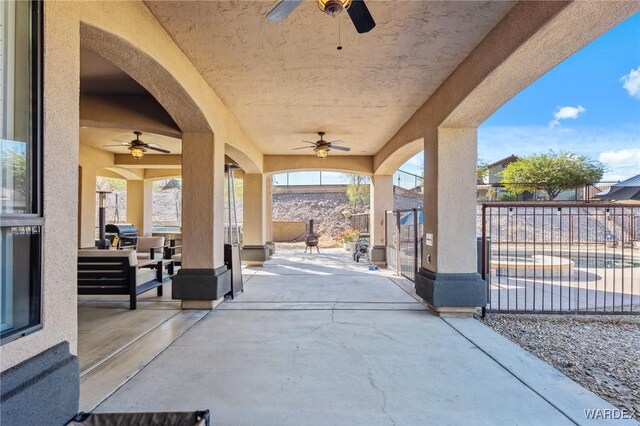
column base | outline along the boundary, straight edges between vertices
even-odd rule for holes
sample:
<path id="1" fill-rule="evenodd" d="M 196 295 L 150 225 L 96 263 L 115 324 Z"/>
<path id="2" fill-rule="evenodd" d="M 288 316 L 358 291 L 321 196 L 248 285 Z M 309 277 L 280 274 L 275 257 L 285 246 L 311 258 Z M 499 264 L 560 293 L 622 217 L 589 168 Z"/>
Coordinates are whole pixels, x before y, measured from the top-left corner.
<path id="1" fill-rule="evenodd" d="M 182 300 L 181 305 L 181 309 L 186 310 L 209 310 L 213 309 L 223 302 L 225 298 L 221 298 L 216 300 Z"/>
<path id="2" fill-rule="evenodd" d="M 275 244 L 272 240 L 271 242 L 267 242 L 266 245 L 269 250 L 269 257 L 272 257 L 275 253 L 276 251 Z"/>
<path id="3" fill-rule="evenodd" d="M 487 290 L 486 283 L 478 273 L 435 273 L 421 267 L 416 277 L 415 289 L 417 294 L 439 315 L 472 316 L 477 307 L 485 306 L 487 299 Z"/>
<path id="4" fill-rule="evenodd" d="M 368 249 L 370 262 L 375 264 L 379 266 L 383 266 L 386 265 L 386 247 L 382 246 L 370 246 Z"/>
<path id="5" fill-rule="evenodd" d="M 193 301 L 214 301 L 222 298 L 231 291 L 231 273 L 225 265 L 214 269 L 187 269 L 183 268 L 179 270 L 172 280 L 172 298 L 190 302 L 184 306 L 193 306 Z M 203 309 L 190 307 L 184 309 Z"/>
<path id="6" fill-rule="evenodd" d="M 241 258 L 242 263 L 248 265 L 257 265 L 261 266 L 270 258 L 268 245 L 245 245 L 242 247 Z"/>
<path id="7" fill-rule="evenodd" d="M 79 365 L 77 357 L 71 354 L 69 350 L 69 343 L 65 341 L 60 343 L 9 369 L 0 373 L 1 391 L 0 417 L 3 424 L 22 425 L 66 424 L 78 413 L 79 395 Z"/>

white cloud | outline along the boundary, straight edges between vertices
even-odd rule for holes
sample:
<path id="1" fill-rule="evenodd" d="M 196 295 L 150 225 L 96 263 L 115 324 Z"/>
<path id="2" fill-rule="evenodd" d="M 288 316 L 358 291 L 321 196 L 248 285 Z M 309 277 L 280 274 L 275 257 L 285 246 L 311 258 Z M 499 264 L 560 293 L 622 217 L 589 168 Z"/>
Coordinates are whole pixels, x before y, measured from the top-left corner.
<path id="1" fill-rule="evenodd" d="M 623 84 L 624 89 L 626 89 L 630 96 L 640 99 L 640 66 L 636 69 L 632 69 L 628 74 L 623 76 L 620 80 Z"/>
<path id="2" fill-rule="evenodd" d="M 629 148 L 617 150 L 607 151 L 600 153 L 599 160 L 606 165 L 608 169 L 605 176 L 607 180 L 623 180 L 631 177 L 640 174 L 640 148 Z"/>
<path id="3" fill-rule="evenodd" d="M 554 114 L 554 119 L 548 125 L 553 128 L 560 125 L 560 120 L 571 119 L 577 119 L 580 114 L 586 112 L 586 110 L 583 106 L 579 105 L 577 107 L 567 106 L 562 107 L 558 107 L 557 111 Z"/>

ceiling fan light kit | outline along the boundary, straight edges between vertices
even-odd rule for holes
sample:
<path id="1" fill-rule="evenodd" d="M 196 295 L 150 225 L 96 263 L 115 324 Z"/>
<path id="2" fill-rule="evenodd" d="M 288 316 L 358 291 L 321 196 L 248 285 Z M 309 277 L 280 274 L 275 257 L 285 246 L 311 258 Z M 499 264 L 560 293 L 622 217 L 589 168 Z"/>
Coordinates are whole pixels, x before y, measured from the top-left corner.
<path id="1" fill-rule="evenodd" d="M 330 16 L 335 17 L 342 13 L 342 12 L 350 7 L 352 0 L 316 0 L 318 7 L 321 11 L 326 13 Z"/>
<path id="2" fill-rule="evenodd" d="M 376 26 L 375 22 L 363 0 L 315 0 L 320 10 L 326 13 L 330 16 L 335 17 L 342 13 L 342 11 L 347 10 L 349 16 L 357 32 L 361 34 L 369 32 Z M 266 19 L 270 22 L 275 23 L 279 23 L 285 20 L 304 0 L 282 0 L 267 14 Z"/>
<path id="3" fill-rule="evenodd" d="M 324 147 L 319 147 L 315 149 L 315 153 L 318 158 L 320 159 L 324 159 L 326 158 L 328 154 L 328 150 Z"/>
<path id="4" fill-rule="evenodd" d="M 131 155 L 137 160 L 138 160 L 143 157 L 144 153 L 143 149 L 135 147 L 131 148 L 130 149 Z"/>
<path id="5" fill-rule="evenodd" d="M 326 158 L 330 150 L 333 149 L 346 152 L 350 151 L 350 148 L 342 146 L 334 146 L 345 143 L 341 140 L 325 141 L 323 138 L 326 132 L 317 132 L 320 137 L 318 141 L 314 142 L 303 140 L 302 142 L 309 144 L 308 146 L 293 148 L 293 150 L 312 149 L 317 157 L 320 159 Z"/>
<path id="6" fill-rule="evenodd" d="M 127 143 L 123 142 L 113 145 L 104 145 L 104 147 L 112 147 L 116 146 L 121 147 L 127 147 L 130 151 L 131 155 L 137 160 L 143 157 L 144 154 L 149 150 L 156 151 L 165 154 L 170 154 L 170 151 L 162 148 L 157 144 L 153 143 L 149 145 L 140 139 L 142 132 L 138 131 L 132 132 L 136 135 L 135 139 Z"/>

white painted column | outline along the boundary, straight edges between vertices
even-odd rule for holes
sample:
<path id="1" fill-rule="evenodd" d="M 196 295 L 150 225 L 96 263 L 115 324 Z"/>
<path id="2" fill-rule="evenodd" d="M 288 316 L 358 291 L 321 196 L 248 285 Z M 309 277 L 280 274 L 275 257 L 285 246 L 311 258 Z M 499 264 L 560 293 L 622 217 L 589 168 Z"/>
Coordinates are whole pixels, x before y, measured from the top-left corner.
<path id="1" fill-rule="evenodd" d="M 139 235 L 146 236 L 152 235 L 152 203 L 153 181 L 149 180 L 127 180 L 127 221 L 138 228 Z"/>
<path id="2" fill-rule="evenodd" d="M 268 258 L 268 250 L 266 246 L 267 204 L 267 176 L 260 174 L 247 174 L 244 175 L 243 188 L 243 238 L 242 261 L 247 264 L 263 264 Z"/>
<path id="3" fill-rule="evenodd" d="M 476 176 L 477 152 L 477 128 L 440 128 L 425 136 L 424 234 L 422 268 L 417 278 L 416 287 L 417 293 L 439 312 L 468 313 L 485 303 L 486 289 L 477 271 L 476 254 Z"/>
<path id="4" fill-rule="evenodd" d="M 182 268 L 174 278 L 172 289 L 174 298 L 181 299 L 183 309 L 201 309 L 213 306 L 213 301 L 223 297 L 230 289 L 230 275 L 224 263 L 224 143 L 216 140 L 213 134 L 203 133 L 184 133 L 182 141 Z"/>
<path id="5" fill-rule="evenodd" d="M 385 212 L 394 208 L 393 179 L 393 175 L 373 175 L 372 182 L 370 188 L 370 258 L 375 263 L 383 264 L 386 262 L 385 255 Z"/>

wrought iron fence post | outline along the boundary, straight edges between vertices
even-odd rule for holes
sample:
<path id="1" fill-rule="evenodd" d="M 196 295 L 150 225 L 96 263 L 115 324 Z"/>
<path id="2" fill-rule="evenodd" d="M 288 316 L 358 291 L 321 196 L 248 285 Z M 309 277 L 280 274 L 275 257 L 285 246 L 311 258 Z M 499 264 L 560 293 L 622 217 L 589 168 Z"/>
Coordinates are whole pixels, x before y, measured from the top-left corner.
<path id="1" fill-rule="evenodd" d="M 396 272 L 398 276 L 402 275 L 401 259 L 401 255 L 400 251 L 401 247 L 401 230 L 400 215 L 400 211 L 396 211 L 396 225 L 397 239 L 396 244 L 397 242 L 396 251 Z"/>
<path id="2" fill-rule="evenodd" d="M 413 209 L 414 221 L 414 236 L 413 234 L 414 240 L 414 282 L 416 276 L 418 272 L 418 243 L 417 232 L 418 228 L 417 209 L 415 208 Z"/>
<path id="3" fill-rule="evenodd" d="M 481 246 L 481 275 L 483 280 L 487 281 L 486 287 L 487 289 L 487 302 L 491 307 L 491 299 L 490 284 L 487 279 L 487 270 L 488 266 L 487 255 L 487 239 L 486 210 L 487 206 L 484 202 L 482 205 L 482 224 L 481 239 L 482 237 Z M 481 309 L 481 316 L 484 318 L 486 314 L 486 303 Z"/>

